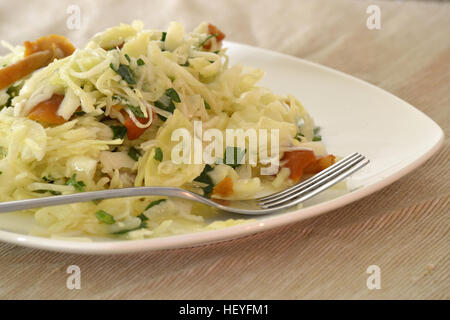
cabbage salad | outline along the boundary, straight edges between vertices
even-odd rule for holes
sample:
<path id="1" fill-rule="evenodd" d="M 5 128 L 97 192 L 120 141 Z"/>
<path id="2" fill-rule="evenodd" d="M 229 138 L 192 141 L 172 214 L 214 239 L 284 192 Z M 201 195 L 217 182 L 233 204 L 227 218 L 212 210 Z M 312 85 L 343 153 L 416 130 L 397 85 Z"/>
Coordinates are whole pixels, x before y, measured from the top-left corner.
<path id="1" fill-rule="evenodd" d="M 83 48 L 76 48 L 63 36 L 49 35 L 17 47 L 1 41 L 10 53 L 0 58 L 0 202 L 133 186 L 166 186 L 181 187 L 223 201 L 235 199 L 249 199 L 283 189 L 297 182 L 305 175 L 316 173 L 334 163 L 336 157 L 327 153 L 312 119 L 295 96 L 279 96 L 256 84 L 263 76 L 263 71 L 238 65 L 230 66 L 226 50 L 222 45 L 225 34 L 212 24 L 204 23 L 188 34 L 180 23 L 172 22 L 166 31 L 144 29 L 140 21 L 122 24 L 95 35 Z M 220 219 L 220 213 L 209 207 L 184 200 L 161 197 L 137 197 L 133 198 L 102 200 L 23 211 L 33 216 L 36 223 L 30 234 L 55 238 L 62 237 L 109 236 L 127 239 L 140 239 L 222 228 L 249 221 L 244 219 Z M 225 154 L 218 154 L 216 163 L 173 163 L 171 150 L 178 143 L 170 138 L 175 129 L 184 128 L 192 133 L 194 121 L 201 121 L 204 129 L 213 128 L 222 132 L 235 128 L 279 129 L 279 169 L 269 175 L 260 175 L 264 163 L 224 162 Z M 246 157 L 247 149 L 225 145 L 226 152 Z"/>

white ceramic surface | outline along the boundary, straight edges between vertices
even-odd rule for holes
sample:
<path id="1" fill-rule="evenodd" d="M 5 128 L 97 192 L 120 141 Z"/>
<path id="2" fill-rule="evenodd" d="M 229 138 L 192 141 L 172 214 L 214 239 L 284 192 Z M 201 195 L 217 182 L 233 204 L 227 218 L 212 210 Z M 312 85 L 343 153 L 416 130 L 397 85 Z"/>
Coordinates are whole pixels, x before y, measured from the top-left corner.
<path id="1" fill-rule="evenodd" d="M 101 254 L 127 253 L 141 251 L 192 246 L 234 238 L 258 232 L 293 222 L 338 208 L 364 197 L 392 183 L 425 162 L 442 144 L 444 135 L 440 127 L 424 114 L 404 101 L 381 89 L 346 74 L 300 59 L 258 48 L 226 42 L 232 65 L 238 63 L 262 69 L 267 73 L 261 84 L 278 93 L 292 93 L 299 99 L 321 127 L 321 133 L 329 152 L 341 156 L 357 151 L 367 156 L 372 162 L 348 179 L 348 185 L 352 191 L 346 194 L 336 195 L 330 200 L 324 196 L 313 199 L 307 203 L 303 209 L 259 218 L 257 221 L 223 229 L 162 238 L 128 241 L 97 239 L 93 242 L 81 242 L 41 238 L 26 235 L 28 220 L 16 214 L 0 217 L 0 240 L 25 246 L 63 252 Z"/>

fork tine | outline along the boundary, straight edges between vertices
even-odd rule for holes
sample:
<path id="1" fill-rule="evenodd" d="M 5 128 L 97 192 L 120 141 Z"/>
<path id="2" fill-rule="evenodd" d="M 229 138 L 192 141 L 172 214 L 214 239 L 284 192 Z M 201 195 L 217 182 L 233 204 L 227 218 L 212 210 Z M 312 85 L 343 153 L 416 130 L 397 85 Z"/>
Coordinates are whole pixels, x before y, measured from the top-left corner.
<path id="1" fill-rule="evenodd" d="M 299 189 L 310 186 L 318 180 L 322 178 L 327 175 L 328 175 L 349 163 L 351 161 L 360 156 L 360 154 L 356 152 L 352 154 L 339 161 L 333 165 L 315 175 L 309 179 L 305 181 L 280 192 L 272 194 L 268 196 L 259 198 L 258 201 L 262 201 L 264 202 L 279 198 L 282 196 L 291 194 L 298 191 Z"/>
<path id="2" fill-rule="evenodd" d="M 330 174 L 321 176 L 319 179 L 315 179 L 315 181 L 307 186 L 304 186 L 293 191 L 291 193 L 279 196 L 279 197 L 268 200 L 263 201 L 259 201 L 260 207 L 266 208 L 275 207 L 294 199 L 299 197 L 303 195 L 307 195 L 323 185 L 325 185 L 329 182 L 338 179 L 342 176 L 346 175 L 348 171 L 351 171 L 353 167 L 354 167 L 361 163 L 364 163 L 365 157 L 361 155 L 359 155 L 351 161 L 347 161 L 345 165 L 340 167 L 336 170 L 330 171 Z M 336 183 L 341 180 L 337 180 Z"/>
<path id="3" fill-rule="evenodd" d="M 278 204 L 277 206 L 273 204 L 269 205 L 264 209 L 271 209 L 276 208 L 280 210 L 285 208 L 294 206 L 304 201 L 329 188 L 347 177 L 358 170 L 366 165 L 370 162 L 367 158 L 363 161 L 358 163 L 334 178 L 325 183 L 300 197 L 295 199 L 294 201 L 284 201 Z"/>

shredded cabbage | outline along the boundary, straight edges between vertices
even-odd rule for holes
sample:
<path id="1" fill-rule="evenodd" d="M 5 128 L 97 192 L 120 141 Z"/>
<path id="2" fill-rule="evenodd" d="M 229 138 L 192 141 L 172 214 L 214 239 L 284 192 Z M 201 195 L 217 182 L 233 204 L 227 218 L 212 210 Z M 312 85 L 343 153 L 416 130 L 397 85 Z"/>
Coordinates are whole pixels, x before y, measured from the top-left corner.
<path id="1" fill-rule="evenodd" d="M 279 129 L 280 154 L 293 148 L 313 149 L 317 155 L 327 155 L 322 143 L 314 141 L 314 122 L 298 100 L 291 96 L 283 97 L 256 85 L 263 75 L 261 70 L 229 65 L 226 49 L 221 49 L 221 42 L 208 33 L 208 24 L 202 23 L 192 33 L 186 33 L 181 24 L 172 22 L 166 33 L 158 30 L 144 30 L 141 21 L 130 25 L 122 24 L 94 36 L 84 48 L 76 50 L 71 56 L 55 61 L 15 84 L 21 91 L 14 97 L 5 89 L 0 91 L 0 170 L 0 200 L 5 201 L 131 186 L 177 186 L 204 193 L 205 182 L 195 180 L 205 169 L 205 164 L 176 164 L 171 161 L 171 151 L 177 143 L 170 139 L 174 129 L 184 128 L 192 133 L 194 120 L 203 121 L 204 129 L 215 128 L 225 136 L 226 129 Z M 162 197 L 136 197 L 59 206 L 25 211 L 34 215 L 37 225 L 30 233 L 53 238 L 76 237 L 87 235 L 108 235 L 131 239 L 138 239 L 220 228 L 248 221 L 240 220 L 210 221 L 211 217 L 218 217 L 218 213 L 202 205 L 174 199 L 159 201 Z M 213 165 L 208 174 L 215 186 L 228 176 L 234 181 L 234 195 L 228 198 L 251 198 L 262 193 L 280 190 L 290 185 L 289 169 L 284 168 L 272 176 L 259 176 L 260 163 L 253 165 L 246 164 L 236 167 L 223 164 Z M 56 94 L 65 96 L 56 113 L 67 122 L 57 125 L 50 125 L 32 120 L 27 117 L 35 107 Z M 23 58 L 23 47 L 13 47 L 1 42 L 13 52 L 0 58 L 0 67 L 11 64 Z M 128 120 L 144 132 L 133 140 L 123 132 L 123 127 L 129 125 Z M 111 225 L 100 220 L 95 213 L 102 210 L 113 217 Z M 201 44 L 210 40 L 210 49 L 204 50 Z M 179 102 L 173 102 L 172 92 L 176 92 Z M 299 133 L 302 137 L 301 141 L 294 139 Z"/>

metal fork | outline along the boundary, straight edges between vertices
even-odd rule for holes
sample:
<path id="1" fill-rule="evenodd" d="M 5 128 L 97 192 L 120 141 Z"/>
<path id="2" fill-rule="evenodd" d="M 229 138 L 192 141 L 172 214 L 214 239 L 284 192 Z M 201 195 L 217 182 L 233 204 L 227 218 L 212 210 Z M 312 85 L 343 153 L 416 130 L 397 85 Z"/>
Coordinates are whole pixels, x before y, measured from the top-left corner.
<path id="1" fill-rule="evenodd" d="M 81 202 L 114 198 L 149 196 L 162 196 L 175 197 L 200 202 L 217 208 L 224 211 L 242 214 L 257 215 L 263 215 L 289 208 L 298 204 L 329 188 L 358 170 L 370 162 L 364 156 L 358 153 L 353 153 L 345 158 L 303 182 L 277 193 L 261 198 L 250 200 L 220 200 L 210 199 L 195 193 L 180 188 L 170 187 L 136 187 L 106 190 L 80 193 L 14 201 L 0 203 L 0 213 L 67 204 Z"/>

